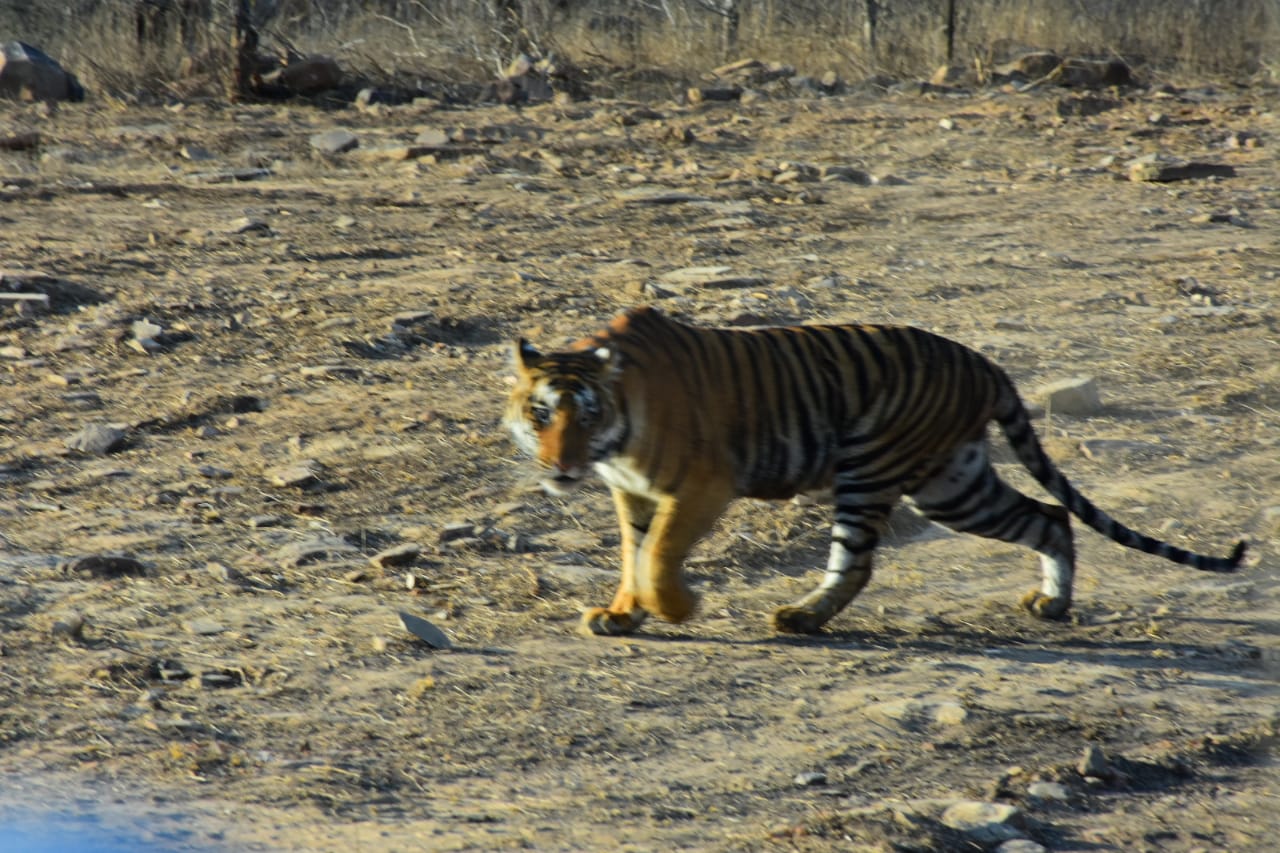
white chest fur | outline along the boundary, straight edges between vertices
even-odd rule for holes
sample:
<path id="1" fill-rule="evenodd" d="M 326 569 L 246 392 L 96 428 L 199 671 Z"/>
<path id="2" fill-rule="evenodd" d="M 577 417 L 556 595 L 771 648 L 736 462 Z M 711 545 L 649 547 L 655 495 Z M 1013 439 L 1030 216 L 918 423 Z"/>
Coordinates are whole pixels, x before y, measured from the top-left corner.
<path id="1" fill-rule="evenodd" d="M 601 478 L 610 486 L 632 494 L 651 496 L 656 497 L 653 485 L 649 478 L 633 466 L 630 460 L 623 457 L 615 457 L 606 462 L 595 463 L 595 469 Z"/>

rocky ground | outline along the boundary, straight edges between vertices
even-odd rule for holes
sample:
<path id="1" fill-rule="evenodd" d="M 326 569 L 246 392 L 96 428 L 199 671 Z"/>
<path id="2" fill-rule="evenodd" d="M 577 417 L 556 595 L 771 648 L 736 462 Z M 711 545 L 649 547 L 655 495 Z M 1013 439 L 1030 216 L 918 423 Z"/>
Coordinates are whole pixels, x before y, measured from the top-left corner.
<path id="1" fill-rule="evenodd" d="M 1280 129 L 1276 90 L 1202 87 L 1117 92 L 900 90 L 680 105 L 599 100 L 565 105 L 447 109 L 431 103 L 334 111 L 304 106 L 0 106 L 0 136 L 36 132 L 39 146 L 0 154 L 0 823 L 33 850 L 41 837 L 82 831 L 101 849 L 210 850 L 852 850 L 1269 850 L 1280 833 L 1280 790 L 1275 751 L 1280 668 L 1280 330 Z M 1036 420 L 1048 448 L 1079 487 L 1123 521 L 1187 547 L 1219 555 L 1247 537 L 1251 557 L 1238 575 L 1202 575 L 1081 532 L 1078 602 L 1068 621 L 1039 623 L 1015 607 L 1038 576 L 1032 553 L 899 519 L 869 590 L 820 637 L 775 637 L 765 616 L 814 582 L 829 521 L 824 507 L 739 503 L 691 561 L 703 605 L 697 620 L 613 641 L 579 635 L 578 611 L 611 598 L 618 537 L 602 487 L 566 500 L 541 496 L 499 425 L 512 337 L 558 346 L 642 301 L 709 323 L 862 320 L 919 324 L 980 348 L 1005 366 L 1034 401 L 1046 382 L 1089 375 L 1100 389 L 1099 411 Z M 402 611 L 442 629 L 453 648 L 438 650 L 404 629 Z"/>

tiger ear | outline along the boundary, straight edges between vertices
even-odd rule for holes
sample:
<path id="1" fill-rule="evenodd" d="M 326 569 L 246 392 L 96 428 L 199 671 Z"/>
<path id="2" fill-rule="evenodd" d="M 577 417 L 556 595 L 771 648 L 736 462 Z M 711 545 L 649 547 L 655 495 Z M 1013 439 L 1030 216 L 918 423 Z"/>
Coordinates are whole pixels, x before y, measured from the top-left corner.
<path id="1" fill-rule="evenodd" d="M 542 353 L 535 348 L 524 338 L 519 338 L 514 345 L 513 350 L 514 360 L 516 365 L 519 369 L 528 370 L 532 369 L 535 365 L 542 357 Z"/>

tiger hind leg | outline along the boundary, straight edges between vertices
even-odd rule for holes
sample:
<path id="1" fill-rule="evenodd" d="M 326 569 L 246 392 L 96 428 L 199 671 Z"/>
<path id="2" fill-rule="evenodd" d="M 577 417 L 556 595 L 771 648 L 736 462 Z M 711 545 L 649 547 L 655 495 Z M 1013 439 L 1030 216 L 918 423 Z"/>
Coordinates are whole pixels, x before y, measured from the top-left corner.
<path id="1" fill-rule="evenodd" d="M 911 491 L 911 496 L 920 510 L 929 518 L 952 529 L 1002 541 L 1024 545 L 1039 553 L 1043 578 L 1040 588 L 1029 591 L 1022 599 L 1022 606 L 1038 617 L 1050 619 L 1062 617 L 1071 607 L 1075 559 L 1069 512 L 1062 506 L 1044 503 L 1026 496 L 1001 480 L 989 462 L 986 441 L 974 441 L 960 446 L 945 463 Z"/>
<path id="2" fill-rule="evenodd" d="M 886 527 L 890 513 L 900 496 L 896 491 L 865 493 L 859 491 L 855 483 L 836 484 L 836 509 L 827 568 L 819 585 L 809 593 L 791 604 L 779 608 L 772 613 L 771 624 L 776 631 L 788 633 L 816 633 L 866 586 L 871 577 L 873 551 Z"/>

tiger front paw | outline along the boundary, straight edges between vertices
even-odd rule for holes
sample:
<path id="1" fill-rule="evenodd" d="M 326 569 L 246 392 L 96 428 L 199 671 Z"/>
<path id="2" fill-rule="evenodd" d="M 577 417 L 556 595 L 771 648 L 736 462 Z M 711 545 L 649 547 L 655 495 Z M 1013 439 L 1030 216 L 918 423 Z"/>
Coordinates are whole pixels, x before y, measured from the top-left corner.
<path id="1" fill-rule="evenodd" d="M 619 636 L 633 633 L 645 620 L 646 612 L 639 608 L 628 611 L 617 611 L 599 607 L 586 610 L 582 617 L 582 628 L 588 633 L 599 636 Z"/>
<path id="2" fill-rule="evenodd" d="M 771 623 L 774 630 L 785 633 L 812 634 L 820 632 L 827 619 L 817 612 L 808 608 L 792 605 L 781 607 L 774 611 L 771 617 Z"/>
<path id="3" fill-rule="evenodd" d="M 1046 595 L 1038 589 L 1033 589 L 1021 598 L 1021 605 L 1032 614 L 1043 619 L 1058 619 L 1064 616 L 1070 608 L 1071 602 L 1070 598 L 1064 597 L 1051 597 Z"/>

